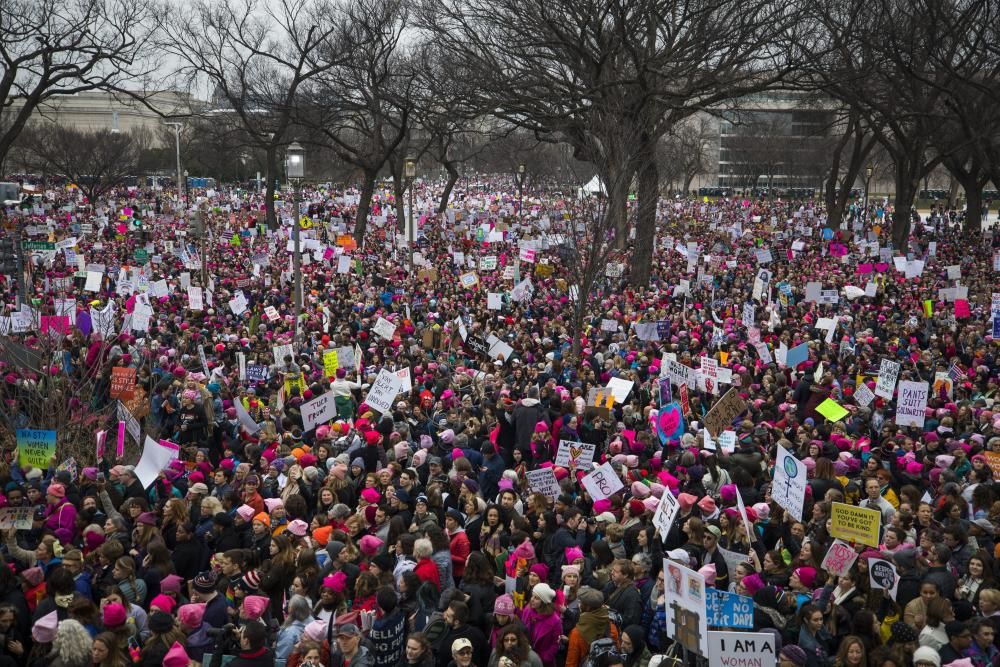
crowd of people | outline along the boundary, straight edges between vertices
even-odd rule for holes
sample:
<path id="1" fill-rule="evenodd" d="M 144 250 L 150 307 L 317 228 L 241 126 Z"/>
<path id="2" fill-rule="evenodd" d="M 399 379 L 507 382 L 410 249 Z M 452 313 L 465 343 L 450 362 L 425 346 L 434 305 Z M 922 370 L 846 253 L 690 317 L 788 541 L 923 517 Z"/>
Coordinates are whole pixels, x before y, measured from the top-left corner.
<path id="1" fill-rule="evenodd" d="M 577 329 L 580 275 L 568 269 L 567 246 L 585 242 L 590 203 L 534 193 L 519 211 L 515 193 L 459 189 L 444 215 L 433 213 L 433 185 L 422 186 L 415 263 L 395 233 L 392 196 L 377 192 L 367 238 L 351 239 L 357 194 L 307 189 L 301 213 L 279 208 L 280 225 L 261 224 L 259 195 L 228 189 L 195 192 L 182 208 L 162 193 L 132 190 L 87 204 L 57 191 L 6 217 L 62 247 L 33 252 L 26 304 L 8 275 L 0 286 L 7 319 L 26 308 L 36 316 L 64 315 L 67 299 L 75 305 L 66 330 L 5 331 L 1 342 L 43 356 L 45 372 L 2 361 L 6 453 L 0 468 L 3 508 L 32 507 L 30 525 L 5 530 L 0 575 L 0 664 L 10 667 L 222 666 L 637 667 L 710 661 L 669 630 L 665 561 L 697 571 L 711 588 L 753 598 L 752 631 L 770 634 L 780 667 L 1000 667 L 1000 495 L 992 468 L 1000 456 L 999 367 L 993 321 L 1000 232 L 966 232 L 943 210 L 915 222 L 906 248 L 890 248 L 891 206 L 854 207 L 842 225 L 830 225 L 820 203 L 772 199 L 662 200 L 650 284 L 631 287 L 628 247 L 596 269 Z M 14 429 L 45 427 L 33 410 L 42 391 L 90 430 L 82 441 L 62 441 L 49 468 L 25 466 L 14 449 Z M 849 542 L 858 559 L 839 577 L 822 564 L 835 539 L 831 516 L 836 502 L 880 511 L 877 546 Z M 897 424 L 898 392 L 874 397 L 883 360 L 898 362 L 898 381 L 926 382 L 931 389 L 920 426 Z M 622 489 L 598 499 L 583 484 L 592 467 L 555 464 L 563 442 L 594 450 L 594 464 L 610 463 Z M 773 466 L 782 448 L 804 464 L 809 476 L 801 508 L 772 497 Z M 732 390 L 744 403 L 724 428 L 735 434 L 729 447 L 707 425 L 713 409 Z M 300 224 L 304 304 L 296 323 L 290 249 L 292 224 Z M 123 418 L 113 379 L 132 368 L 141 405 Z M 177 451 L 153 480 L 144 470 L 147 434 Z M 868 564 L 889 560 L 899 577 L 895 591 L 872 586 Z M 386 370 L 399 391 L 383 410 L 367 402 Z M 684 415 L 670 434 L 656 417 L 671 404 Z M 628 388 L 610 403 L 592 400 L 616 379 Z M 657 523 L 665 495 L 680 506 L 667 527 Z M 556 488 L 535 486 L 528 472 L 551 468 Z M 316 424 L 314 406 L 326 394 L 335 406 Z M 819 407 L 829 398 L 847 411 L 833 421 Z M 802 343 L 807 356 L 787 366 L 787 351 Z M 143 439 L 118 426 L 135 418 Z M 195 207 L 208 237 L 195 237 Z M 679 363 L 694 382 L 674 382 Z"/>

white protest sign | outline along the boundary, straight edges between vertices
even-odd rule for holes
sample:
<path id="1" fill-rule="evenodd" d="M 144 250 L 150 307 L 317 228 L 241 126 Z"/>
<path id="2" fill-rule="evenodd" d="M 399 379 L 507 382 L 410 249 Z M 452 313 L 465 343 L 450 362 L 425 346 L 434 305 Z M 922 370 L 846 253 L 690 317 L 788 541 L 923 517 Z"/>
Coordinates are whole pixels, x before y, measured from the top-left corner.
<path id="1" fill-rule="evenodd" d="M 526 471 L 526 476 L 531 490 L 544 495 L 548 498 L 554 499 L 558 497 L 560 492 L 560 488 L 555 476 L 554 470 L 550 467 Z"/>
<path id="2" fill-rule="evenodd" d="M 722 667 L 775 667 L 777 663 L 777 652 L 774 635 L 769 633 L 753 633 L 738 631 L 708 631 L 708 656 L 710 665 Z"/>
<path id="3" fill-rule="evenodd" d="M 135 468 L 135 476 L 142 484 L 144 488 L 149 488 L 156 480 L 160 472 L 166 468 L 170 462 L 179 457 L 179 448 L 175 445 L 166 441 L 157 442 L 147 435 L 142 450 L 142 455 Z"/>
<path id="4" fill-rule="evenodd" d="M 616 403 L 621 404 L 625 402 L 634 385 L 634 381 L 617 378 L 610 378 L 607 384 L 607 388 L 613 395 Z"/>
<path id="5" fill-rule="evenodd" d="M 386 340 L 392 340 L 392 339 L 397 327 L 387 320 L 381 317 L 379 317 L 373 329 L 374 333 Z"/>
<path id="6" fill-rule="evenodd" d="M 204 309 L 203 288 L 196 286 L 189 286 L 187 290 L 189 302 L 189 309 L 199 311 Z"/>
<path id="7" fill-rule="evenodd" d="M 790 452 L 778 444 L 778 454 L 774 471 L 771 496 L 773 500 L 791 514 L 796 520 L 801 521 L 807 483 L 807 472 L 805 464 L 794 457 Z"/>
<path id="8" fill-rule="evenodd" d="M 584 487 L 594 501 L 605 499 L 616 493 L 624 488 L 624 484 L 614 471 L 610 462 L 605 462 L 593 472 L 582 478 L 582 482 Z"/>
<path id="9" fill-rule="evenodd" d="M 502 295 L 499 293 L 489 292 L 487 295 L 487 310 L 502 310 Z"/>
<path id="10" fill-rule="evenodd" d="M 391 409 L 392 403 L 395 398 L 401 391 L 401 384 L 399 378 L 393 373 L 383 368 L 379 373 L 369 390 L 364 402 L 378 412 L 383 414 L 388 413 Z"/>
<path id="11" fill-rule="evenodd" d="M 294 349 L 292 344 L 273 345 L 272 351 L 274 359 L 275 365 L 283 365 L 285 357 L 292 357 L 294 360 Z"/>
<path id="12" fill-rule="evenodd" d="M 237 414 L 237 416 L 242 426 L 251 436 L 261 430 L 261 426 L 251 417 L 244 407 L 241 400 L 236 400 L 232 402 Z"/>
<path id="13" fill-rule="evenodd" d="M 929 390 L 929 385 L 925 382 L 901 381 L 900 380 L 895 419 L 897 426 L 914 426 L 922 428 L 924 423 Z"/>
<path id="14" fill-rule="evenodd" d="M 881 362 L 879 375 L 874 394 L 891 401 L 895 386 L 901 368 L 900 364 L 883 358 Z"/>
<path id="15" fill-rule="evenodd" d="M 663 564 L 666 603 L 667 636 L 674 638 L 687 649 L 705 657 L 709 657 L 707 613 L 707 594 L 704 576 L 695 571 L 665 557 Z"/>
<path id="16" fill-rule="evenodd" d="M 874 394 L 866 384 L 863 383 L 858 386 L 854 393 L 854 398 L 858 405 L 862 407 L 866 407 L 874 400 L 875 396 Z"/>
<path id="17" fill-rule="evenodd" d="M 554 460 L 555 465 L 569 468 L 573 467 L 578 468 L 589 468 L 593 461 L 596 449 L 596 445 L 592 443 L 586 443 L 567 440 L 560 440 L 556 456 Z"/>
<path id="18" fill-rule="evenodd" d="M 653 524 L 657 529 L 662 541 L 666 542 L 672 524 L 680 510 L 680 506 L 678 501 L 670 491 L 664 491 L 653 517 Z"/>
<path id="19" fill-rule="evenodd" d="M 835 576 L 844 576 L 848 573 L 858 557 L 857 551 L 848 543 L 838 538 L 832 544 L 825 555 L 821 565 L 822 569 Z"/>
<path id="20" fill-rule="evenodd" d="M 326 422 L 336 417 L 337 413 L 335 398 L 332 392 L 328 392 L 316 397 L 301 405 L 300 410 L 302 418 L 304 431 L 308 432 L 317 426 Z"/>
<path id="21" fill-rule="evenodd" d="M 412 383 L 410 367 L 405 367 L 394 372 L 400 383 L 400 388 L 401 392 L 406 393 L 410 392 L 413 387 Z"/>

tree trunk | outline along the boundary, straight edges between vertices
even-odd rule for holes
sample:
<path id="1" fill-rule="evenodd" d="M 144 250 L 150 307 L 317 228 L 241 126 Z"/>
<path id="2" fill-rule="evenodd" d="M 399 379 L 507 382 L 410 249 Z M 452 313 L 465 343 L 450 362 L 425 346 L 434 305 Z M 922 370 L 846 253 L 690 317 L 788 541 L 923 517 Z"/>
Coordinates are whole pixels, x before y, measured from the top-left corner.
<path id="1" fill-rule="evenodd" d="M 647 286 L 650 280 L 653 253 L 656 240 L 656 214 L 659 197 L 658 184 L 659 175 L 655 152 L 655 145 L 648 143 L 638 155 L 638 204 L 636 238 L 633 247 L 632 264 L 630 272 L 630 284 L 637 288 Z"/>
<path id="2" fill-rule="evenodd" d="M 979 234 L 982 230 L 982 198 L 981 183 L 976 176 L 972 176 L 967 180 L 963 179 L 962 185 L 965 191 L 967 207 L 963 230 L 967 233 Z"/>
<path id="3" fill-rule="evenodd" d="M 691 188 L 691 184 L 696 176 L 698 174 L 685 174 L 684 178 L 683 187 L 682 191 L 685 197 L 692 195 Z"/>
<path id="4" fill-rule="evenodd" d="M 404 235 L 406 234 L 406 199 L 408 194 L 405 180 L 402 175 L 402 162 L 400 162 L 399 174 L 396 170 L 396 163 L 390 160 L 390 165 L 393 177 L 393 183 L 394 205 L 396 216 L 396 220 L 395 231 Z"/>
<path id="5" fill-rule="evenodd" d="M 274 205 L 275 183 L 275 177 L 277 173 L 277 148 L 273 145 L 269 145 L 266 150 L 266 177 L 265 208 L 266 220 L 268 229 L 273 230 L 277 230 L 277 224 Z"/>
<path id="6" fill-rule="evenodd" d="M 956 178 L 954 174 L 950 174 L 949 179 L 948 209 L 954 209 L 957 204 L 957 198 L 960 181 Z"/>
<path id="7" fill-rule="evenodd" d="M 920 175 L 914 177 L 907 168 L 909 160 L 896 160 L 896 191 L 894 201 L 894 207 L 891 237 L 896 251 L 905 254 L 907 249 L 907 244 L 912 222 L 911 211 L 920 180 Z"/>
<path id="8" fill-rule="evenodd" d="M 368 218 L 371 202 L 373 196 L 377 172 L 363 171 L 363 183 L 357 211 L 354 233 L 354 239 L 360 249 L 364 246 Z"/>
<path id="9" fill-rule="evenodd" d="M 437 211 L 439 215 L 443 215 L 447 208 L 450 198 L 452 192 L 456 183 L 459 178 L 459 173 L 454 162 L 443 162 L 443 165 L 447 171 L 448 178 L 441 196 Z"/>

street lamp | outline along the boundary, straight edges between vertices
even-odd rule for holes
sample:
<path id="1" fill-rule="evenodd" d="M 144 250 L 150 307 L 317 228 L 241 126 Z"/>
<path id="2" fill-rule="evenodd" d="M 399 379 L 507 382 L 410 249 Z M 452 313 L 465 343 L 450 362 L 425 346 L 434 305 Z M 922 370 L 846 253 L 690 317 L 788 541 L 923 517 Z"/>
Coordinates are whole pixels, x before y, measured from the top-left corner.
<path id="1" fill-rule="evenodd" d="M 518 175 L 519 199 L 518 215 L 523 218 L 523 192 L 524 178 L 526 169 L 525 164 L 521 163 L 517 167 Z"/>
<path id="2" fill-rule="evenodd" d="M 179 204 L 183 196 L 183 192 L 181 180 L 181 168 L 179 142 L 179 133 L 183 123 L 177 122 L 164 122 L 165 125 L 174 127 L 175 135 L 176 162 L 178 197 L 178 202 Z"/>
<path id="3" fill-rule="evenodd" d="M 416 241 L 416 229 L 413 210 L 414 202 L 414 194 L 413 183 L 416 172 L 416 157 L 411 155 L 406 158 L 404 164 L 404 175 L 407 180 L 407 187 L 409 191 L 408 214 L 409 219 L 407 233 L 409 248 L 409 266 L 412 271 L 413 268 L 413 257 L 414 251 L 413 247 Z"/>
<path id="4" fill-rule="evenodd" d="M 865 191 L 864 206 L 865 216 L 867 216 L 868 203 L 869 199 L 869 194 L 870 184 L 874 169 L 871 165 L 866 167 L 866 184 Z"/>
<path id="5" fill-rule="evenodd" d="M 293 142 L 286 149 L 286 176 L 293 184 L 293 223 L 292 227 L 293 245 L 294 312 L 295 322 L 295 338 L 299 338 L 300 319 L 303 305 L 303 293 L 300 248 L 299 193 L 298 187 L 305 174 L 304 166 L 305 152 L 300 144 Z"/>

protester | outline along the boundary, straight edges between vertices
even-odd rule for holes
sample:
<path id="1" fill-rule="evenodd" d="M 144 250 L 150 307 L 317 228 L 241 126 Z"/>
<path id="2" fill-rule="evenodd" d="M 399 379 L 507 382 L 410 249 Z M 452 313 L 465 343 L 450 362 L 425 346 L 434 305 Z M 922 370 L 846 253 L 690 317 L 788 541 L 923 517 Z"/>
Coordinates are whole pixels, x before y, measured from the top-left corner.
<path id="1" fill-rule="evenodd" d="M 945 664 L 958 658 L 996 667 L 1000 618 L 995 538 L 1000 521 L 993 470 L 1000 455 L 998 340 L 994 339 L 997 231 L 967 234 L 942 210 L 916 223 L 904 249 L 890 247 L 886 207 L 852 208 L 843 225 L 829 224 L 822 203 L 750 198 L 662 201 L 656 208 L 654 263 L 649 284 L 632 287 L 629 250 L 613 252 L 588 271 L 578 253 L 598 242 L 587 225 L 598 202 L 537 191 L 519 210 L 501 179 L 492 195 L 460 188 L 440 215 L 426 205 L 441 188 L 418 183 L 420 237 L 412 263 L 395 234 L 395 205 L 387 191 L 376 192 L 366 238 L 349 237 L 359 193 L 304 188 L 302 319 L 296 323 L 288 207 L 274 228 L 258 222 L 260 195 L 235 188 L 195 190 L 181 207 L 154 207 L 150 190 L 119 190 L 94 203 L 54 189 L 43 205 L 8 214 L 29 237 L 47 238 L 57 250 L 25 251 L 31 269 L 23 303 L 5 276 L 0 340 L 4 427 L 46 431 L 36 404 L 42 392 L 65 413 L 55 450 L 40 461 L 33 439 L 0 466 L 3 506 L 20 512 L 6 526 L 0 584 L 0 660 L 17 666 L 159 664 L 178 667 L 228 654 L 237 667 L 299 666 L 638 665 L 680 649 L 668 606 L 686 591 L 716 589 L 753 598 L 752 629 L 779 638 L 781 666 Z M 847 564 L 827 559 L 845 546 L 855 556 Z M 205 239 L 193 236 L 194 209 L 205 223 Z M 858 522 L 878 514 L 862 536 Z"/>

